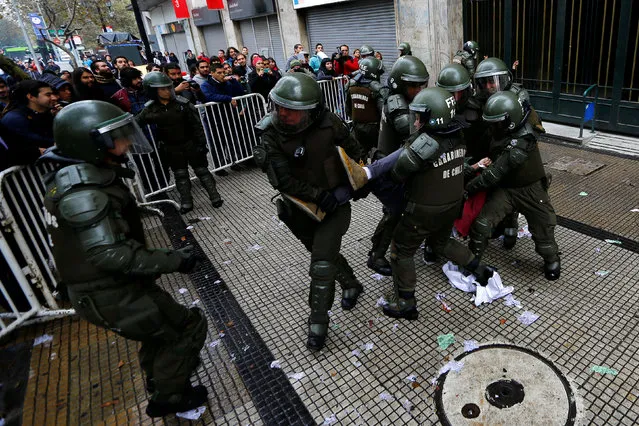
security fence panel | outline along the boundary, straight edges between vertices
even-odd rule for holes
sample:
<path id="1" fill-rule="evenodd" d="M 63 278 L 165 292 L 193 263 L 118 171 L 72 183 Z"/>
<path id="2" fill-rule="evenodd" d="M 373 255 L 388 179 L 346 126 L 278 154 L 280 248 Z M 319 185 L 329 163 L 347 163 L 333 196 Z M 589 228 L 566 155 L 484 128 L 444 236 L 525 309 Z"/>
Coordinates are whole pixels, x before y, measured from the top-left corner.
<path id="1" fill-rule="evenodd" d="M 348 77 L 339 77 L 332 80 L 327 80 L 317 81 L 324 95 L 324 101 L 329 110 L 333 112 L 345 121 L 351 121 L 345 106 L 345 94 L 344 90 L 345 86 L 348 81 Z"/>
<path id="2" fill-rule="evenodd" d="M 54 164 L 12 167 L 0 173 L 0 216 L 1 226 L 0 249 L 3 255 L 0 291 L 2 293 L 0 301 L 4 312 L 0 312 L 0 337 L 33 317 L 46 319 L 73 314 L 73 309 L 59 309 L 53 294 L 57 289 L 59 281 L 51 249 L 50 240 L 46 227 L 53 220 L 44 207 L 44 196 L 45 192 L 44 175 L 54 170 Z M 11 324 L 6 323 L 7 319 L 12 319 Z"/>
<path id="3" fill-rule="evenodd" d="M 208 152 L 207 156 L 209 169 L 214 172 L 249 159 L 253 157 L 253 147 L 259 142 L 255 127 L 264 116 L 267 110 L 266 102 L 260 94 L 254 93 L 234 98 L 237 102 L 237 106 L 227 103 L 219 103 L 213 102 L 195 106 L 198 110 L 206 139 Z M 133 189 L 139 202 L 148 205 L 147 197 L 159 194 L 175 187 L 174 179 L 169 169 L 166 154 L 153 126 L 146 126 L 147 137 L 153 148 L 153 152 L 146 154 L 135 154 L 131 156 L 130 166 L 136 169 L 136 183 Z M 191 179 L 195 179 L 195 175 L 190 169 Z"/>

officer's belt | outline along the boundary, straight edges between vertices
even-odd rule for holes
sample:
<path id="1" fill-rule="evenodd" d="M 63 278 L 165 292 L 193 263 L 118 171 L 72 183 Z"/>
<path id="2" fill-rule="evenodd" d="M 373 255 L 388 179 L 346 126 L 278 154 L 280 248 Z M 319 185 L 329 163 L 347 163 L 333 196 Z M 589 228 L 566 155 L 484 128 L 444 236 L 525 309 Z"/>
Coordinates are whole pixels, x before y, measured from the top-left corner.
<path id="1" fill-rule="evenodd" d="M 404 212 L 411 214 L 415 214 L 415 213 L 419 215 L 424 214 L 437 214 L 450 209 L 460 204 L 464 200 L 460 199 L 461 200 L 450 203 L 439 205 L 426 205 L 408 201 L 404 210 Z"/>

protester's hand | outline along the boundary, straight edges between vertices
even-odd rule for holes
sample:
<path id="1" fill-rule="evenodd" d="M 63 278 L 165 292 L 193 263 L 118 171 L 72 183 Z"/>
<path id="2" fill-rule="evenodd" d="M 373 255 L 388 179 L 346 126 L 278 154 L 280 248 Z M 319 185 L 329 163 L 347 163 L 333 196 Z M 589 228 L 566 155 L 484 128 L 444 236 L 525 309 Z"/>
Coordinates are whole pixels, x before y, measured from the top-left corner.
<path id="1" fill-rule="evenodd" d="M 46 150 L 46 148 L 39 147 L 40 155 L 44 154 L 44 153 Z"/>
<path id="2" fill-rule="evenodd" d="M 234 107 L 237 107 L 237 101 L 236 99 L 232 99 L 231 101 L 231 105 Z"/>
<path id="3" fill-rule="evenodd" d="M 319 196 L 317 202 L 318 200 L 318 207 L 323 211 L 328 214 L 333 212 L 337 208 L 338 204 L 338 200 L 336 199 L 334 195 L 327 191 L 323 191 Z"/>
<path id="4" fill-rule="evenodd" d="M 190 87 L 189 83 L 187 81 L 183 81 L 176 87 L 175 88 L 175 92 L 178 93 L 179 93 L 185 90 L 188 90 Z"/>
<path id="5" fill-rule="evenodd" d="M 478 166 L 483 168 L 488 167 L 492 164 L 492 160 L 488 157 L 485 157 L 478 162 Z"/>

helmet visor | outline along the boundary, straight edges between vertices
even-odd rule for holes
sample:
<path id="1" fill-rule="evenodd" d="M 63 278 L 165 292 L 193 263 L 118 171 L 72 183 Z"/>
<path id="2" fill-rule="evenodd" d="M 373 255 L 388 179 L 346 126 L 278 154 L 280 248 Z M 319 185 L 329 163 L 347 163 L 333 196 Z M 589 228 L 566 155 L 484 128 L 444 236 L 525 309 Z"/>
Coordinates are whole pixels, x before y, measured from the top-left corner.
<path id="1" fill-rule="evenodd" d="M 496 75 L 476 78 L 477 89 L 477 93 L 480 97 L 485 98 L 489 97 L 496 92 L 503 91 L 507 90 L 510 84 L 510 74 L 499 74 L 501 75 Z"/>
<path id="2" fill-rule="evenodd" d="M 117 156 L 120 156 L 127 153 L 136 154 L 144 154 L 152 152 L 153 150 L 146 137 L 132 115 L 127 113 L 112 120 L 102 123 L 101 127 L 96 130 L 95 135 L 99 139 L 100 143 Z"/>
<path id="3" fill-rule="evenodd" d="M 459 114 L 466 106 L 469 99 L 471 95 L 471 90 L 469 86 L 464 89 L 452 92 L 451 92 L 455 99 L 456 103 L 456 110 Z"/>
<path id="4" fill-rule="evenodd" d="M 302 131 L 309 127 L 312 123 L 312 110 L 306 109 L 293 109 L 285 107 L 274 102 L 271 102 L 271 112 L 273 124 L 278 131 L 287 134 L 294 134 Z"/>
<path id="5" fill-rule="evenodd" d="M 413 109 L 411 106 L 410 115 L 410 134 L 422 133 L 428 126 L 427 125 L 429 122 L 431 115 L 431 110 L 428 108 L 419 108 L 420 110 Z"/>

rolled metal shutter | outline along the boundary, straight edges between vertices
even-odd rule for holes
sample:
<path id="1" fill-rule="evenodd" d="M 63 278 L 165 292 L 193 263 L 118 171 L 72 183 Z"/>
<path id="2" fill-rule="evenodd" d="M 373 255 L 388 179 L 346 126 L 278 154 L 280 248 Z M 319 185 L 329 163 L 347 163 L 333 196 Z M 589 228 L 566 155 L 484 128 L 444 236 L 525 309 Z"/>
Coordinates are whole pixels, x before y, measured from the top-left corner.
<path id="1" fill-rule="evenodd" d="M 226 50 L 227 46 L 227 42 L 223 27 L 221 24 L 214 24 L 201 27 L 204 38 L 206 45 L 206 51 L 205 53 L 211 57 L 216 55 L 219 49 Z M 199 54 L 199 52 L 195 55 Z"/>
<path id="2" fill-rule="evenodd" d="M 270 15 L 267 22 L 270 35 L 271 43 L 272 47 L 272 51 L 270 51 L 270 56 L 272 56 L 280 67 L 286 65 L 286 58 L 283 47 L 283 43 L 281 38 L 279 22 L 277 16 L 278 15 Z"/>
<path id="3" fill-rule="evenodd" d="M 269 15 L 269 16 L 240 21 L 240 29 L 244 45 L 249 48 L 249 55 L 255 53 L 263 54 L 265 48 L 268 56 L 275 58 L 278 65 L 285 62 L 283 48 L 277 15 Z"/>
<path id="4" fill-rule="evenodd" d="M 344 3 L 339 3 L 326 7 L 313 7 L 307 9 L 307 28 L 310 41 L 309 51 L 314 53 L 314 48 L 317 43 L 321 43 L 327 56 L 333 54 L 339 45 L 345 44 L 349 46 L 351 56 L 355 49 L 359 48 L 364 44 L 369 44 L 377 51 L 382 53 L 385 70 L 389 71 L 398 57 L 396 34 L 394 0 L 362 0 Z M 381 81 L 385 83 L 385 77 Z"/>
<path id="5" fill-rule="evenodd" d="M 253 27 L 253 21 L 254 20 L 250 19 L 240 21 L 240 31 L 242 36 L 243 46 L 235 46 L 239 51 L 245 45 L 249 50 L 249 55 L 257 51 L 257 43 L 254 32 Z"/>
<path id="6" fill-rule="evenodd" d="M 189 48 L 185 32 L 174 33 L 174 38 L 176 45 L 176 49 L 175 53 L 179 60 L 180 66 L 182 70 L 188 70 L 185 61 L 185 53 Z"/>

